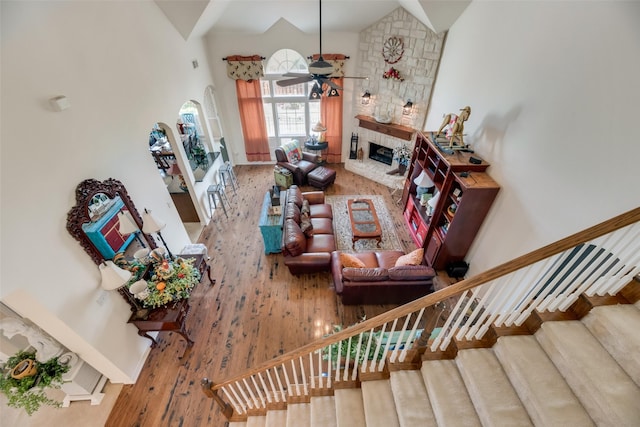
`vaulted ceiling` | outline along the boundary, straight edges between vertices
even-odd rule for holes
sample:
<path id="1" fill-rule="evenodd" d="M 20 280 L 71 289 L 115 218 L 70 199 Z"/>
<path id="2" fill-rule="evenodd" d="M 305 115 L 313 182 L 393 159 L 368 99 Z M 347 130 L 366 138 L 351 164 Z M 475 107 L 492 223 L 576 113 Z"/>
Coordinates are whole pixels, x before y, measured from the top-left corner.
<path id="1" fill-rule="evenodd" d="M 262 34 L 282 18 L 302 31 L 308 33 L 316 33 L 319 29 L 319 0 L 154 0 L 185 40 L 194 37 L 201 37 L 211 32 L 225 32 L 251 34 Z M 398 7 L 403 7 L 434 32 L 439 33 L 448 29 L 469 4 L 471 0 L 323 0 L 322 5 L 322 30 L 332 32 L 358 32 L 376 22 Z"/>

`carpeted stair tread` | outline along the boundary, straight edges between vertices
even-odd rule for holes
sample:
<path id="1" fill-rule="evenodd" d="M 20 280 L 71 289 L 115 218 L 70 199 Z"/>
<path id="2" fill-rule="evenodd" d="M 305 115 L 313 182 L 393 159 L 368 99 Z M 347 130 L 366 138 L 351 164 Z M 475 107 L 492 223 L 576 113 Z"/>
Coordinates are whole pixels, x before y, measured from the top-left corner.
<path id="1" fill-rule="evenodd" d="M 360 388 L 348 388 L 346 389 L 337 389 L 334 393 L 336 409 L 337 427 L 366 427 L 364 408 L 362 393 Z"/>
<path id="2" fill-rule="evenodd" d="M 311 407 L 310 403 L 296 403 L 292 404 L 287 404 L 287 410 L 286 427 L 311 427 Z"/>
<path id="3" fill-rule="evenodd" d="M 534 424 L 538 426 L 554 426 L 561 427 L 573 425 L 586 427 L 594 425 L 588 414 L 565 381 L 560 373 L 534 337 L 529 335 L 500 337 L 494 346 L 493 350 Z"/>
<path id="4" fill-rule="evenodd" d="M 581 321 L 551 321 L 543 323 L 535 335 L 539 342 L 596 424 L 603 427 L 639 426 L 640 417 L 640 390 L 613 358 L 602 346 Z"/>
<path id="5" fill-rule="evenodd" d="M 484 427 L 495 426 L 533 426 L 531 419 L 492 350 L 487 348 L 479 348 L 477 349 L 468 349 L 459 351 L 455 360 L 480 419 Z"/>
<path id="6" fill-rule="evenodd" d="M 417 370 L 404 370 L 391 372 L 390 377 L 390 382 L 396 409 L 401 427 L 425 426 L 423 427 L 437 426 L 424 383 L 421 372 Z"/>
<path id="7" fill-rule="evenodd" d="M 334 396 L 315 396 L 311 397 L 310 412 L 311 427 L 337 427 L 335 404 Z"/>
<path id="8" fill-rule="evenodd" d="M 400 427 L 389 380 L 374 380 L 372 381 L 363 381 L 361 384 L 366 423 L 367 427 Z"/>
<path id="9" fill-rule="evenodd" d="M 638 386 L 640 386 L 640 310 L 629 304 L 594 307 L 581 321 Z"/>
<path id="10" fill-rule="evenodd" d="M 287 410 L 268 410 L 266 417 L 265 427 L 281 427 L 286 426 L 287 420 Z"/>
<path id="11" fill-rule="evenodd" d="M 456 365 L 454 360 L 433 360 L 423 361 L 421 372 L 438 427 L 481 427 L 481 423 Z"/>
<path id="12" fill-rule="evenodd" d="M 231 422 L 229 423 L 229 427 L 246 427 L 247 425 L 247 423 L 243 421 L 244 422 Z"/>
<path id="13" fill-rule="evenodd" d="M 246 427 L 266 427 L 266 416 L 251 416 L 247 418 Z"/>

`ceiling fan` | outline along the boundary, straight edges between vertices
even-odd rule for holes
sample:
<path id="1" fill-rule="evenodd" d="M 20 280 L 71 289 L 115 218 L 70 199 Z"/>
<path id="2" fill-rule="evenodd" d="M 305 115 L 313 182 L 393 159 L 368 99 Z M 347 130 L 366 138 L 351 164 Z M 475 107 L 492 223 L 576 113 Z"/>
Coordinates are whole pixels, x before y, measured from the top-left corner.
<path id="1" fill-rule="evenodd" d="M 336 84 L 328 77 L 333 71 L 333 66 L 325 60 L 322 55 L 322 13 L 321 0 L 319 0 L 319 56 L 317 60 L 308 65 L 308 73 L 296 73 L 292 72 L 284 73 L 282 77 L 291 77 L 290 79 L 284 80 L 280 80 L 275 83 L 279 86 L 285 87 L 313 81 L 317 82 L 312 90 L 312 96 L 315 94 L 317 98 L 322 92 L 322 86 L 326 83 L 331 89 L 333 96 L 337 96 L 337 90 L 342 90 L 343 88 Z M 349 78 L 366 79 L 369 77 L 345 77 L 343 78 Z"/>

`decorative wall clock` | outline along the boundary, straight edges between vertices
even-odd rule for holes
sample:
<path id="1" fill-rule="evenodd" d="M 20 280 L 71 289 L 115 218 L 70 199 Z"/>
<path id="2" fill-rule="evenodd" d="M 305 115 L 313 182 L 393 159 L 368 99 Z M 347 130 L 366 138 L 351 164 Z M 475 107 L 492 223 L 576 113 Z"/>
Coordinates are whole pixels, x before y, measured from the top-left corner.
<path id="1" fill-rule="evenodd" d="M 393 36 L 384 41 L 383 48 L 383 56 L 386 63 L 393 64 L 398 62 L 402 58 L 404 51 L 404 44 L 402 38 L 395 36 Z"/>

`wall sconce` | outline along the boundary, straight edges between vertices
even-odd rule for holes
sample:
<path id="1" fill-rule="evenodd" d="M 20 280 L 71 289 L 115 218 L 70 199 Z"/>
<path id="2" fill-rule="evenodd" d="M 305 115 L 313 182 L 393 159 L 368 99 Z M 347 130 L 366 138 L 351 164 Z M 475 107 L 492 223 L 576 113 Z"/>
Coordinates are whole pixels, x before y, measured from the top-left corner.
<path id="1" fill-rule="evenodd" d="M 367 89 L 362 96 L 362 101 L 360 102 L 364 105 L 368 105 L 370 102 L 371 95 L 369 91 Z"/>
<path id="2" fill-rule="evenodd" d="M 403 107 L 403 115 L 410 115 L 412 111 L 413 105 L 411 99 L 408 99 L 406 103 Z"/>

